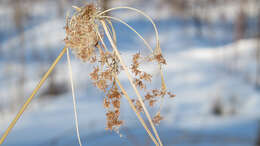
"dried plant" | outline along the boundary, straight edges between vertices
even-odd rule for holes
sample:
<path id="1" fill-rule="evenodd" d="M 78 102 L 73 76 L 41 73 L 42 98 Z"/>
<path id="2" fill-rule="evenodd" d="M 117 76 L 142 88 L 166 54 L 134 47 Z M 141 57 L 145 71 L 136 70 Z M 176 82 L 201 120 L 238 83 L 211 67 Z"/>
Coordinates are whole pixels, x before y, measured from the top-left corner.
<path id="1" fill-rule="evenodd" d="M 166 64 L 166 60 L 164 58 L 160 47 L 158 31 L 154 21 L 145 13 L 137 9 L 129 7 L 117 7 L 100 12 L 94 4 L 87 4 L 81 8 L 74 6 L 72 7 L 76 10 L 72 16 L 68 16 L 66 20 L 66 25 L 65 29 L 66 33 L 65 42 L 65 47 L 44 76 L 33 92 L 9 126 L 0 140 L 1 145 L 14 126 L 47 78 L 60 60 L 63 55 L 67 52 L 68 65 L 72 91 L 75 116 L 76 127 L 79 144 L 82 145 L 80 140 L 79 131 L 77 120 L 76 104 L 70 59 L 68 48 L 70 48 L 79 59 L 94 65 L 93 71 L 89 75 L 90 78 L 95 86 L 101 91 L 105 93 L 104 102 L 104 106 L 107 111 L 106 114 L 107 122 L 106 129 L 109 130 L 119 132 L 119 128 L 125 123 L 120 118 L 120 110 L 122 97 L 126 98 L 136 115 L 155 145 L 159 146 L 163 145 L 155 126 L 155 124 L 159 124 L 163 118 L 161 115 L 160 111 L 162 107 L 163 99 L 167 96 L 171 98 L 176 96 L 166 89 L 166 87 L 162 71 L 162 67 Z M 117 45 L 117 38 L 116 31 L 113 25 L 112 21 L 116 21 L 121 23 L 134 32 L 138 37 L 146 46 L 149 50 L 150 54 L 145 56 L 140 53 L 137 53 L 133 55 L 131 66 L 126 65 L 119 52 Z M 104 15 L 107 13 L 119 9 L 131 10 L 142 15 L 151 22 L 155 31 L 156 43 L 155 49 L 153 49 L 145 39 L 133 28 L 124 21 L 115 17 Z M 150 86 L 153 80 L 153 76 L 141 68 L 143 64 L 151 63 L 152 62 L 156 62 L 160 71 L 161 87 L 157 89 L 152 89 Z M 118 77 L 121 72 L 125 72 L 131 85 L 136 93 L 137 98 L 131 98 L 126 91 L 119 80 Z M 160 106 L 157 113 L 152 118 L 150 115 L 146 107 L 146 103 L 150 108 L 155 108 L 158 101 Z M 149 129 L 141 115 L 145 115 L 148 120 L 153 132 Z M 104 41 L 105 36 L 109 41 L 111 48 L 108 48 Z"/>
<path id="2" fill-rule="evenodd" d="M 134 99 L 128 100 L 132 108 L 138 116 L 140 121 L 145 125 L 140 119 L 140 112 L 144 113 L 147 117 L 152 127 L 158 141 L 158 142 L 149 134 L 154 141 L 156 145 L 163 145 L 153 124 L 159 124 L 163 118 L 160 113 L 160 109 L 153 118 L 151 118 L 145 105 L 145 101 L 152 108 L 158 102 L 162 102 L 164 97 L 167 95 L 172 98 L 176 96 L 167 90 L 164 81 L 162 71 L 162 66 L 166 64 L 166 60 L 164 58 L 160 47 L 157 28 L 151 18 L 139 10 L 128 7 L 122 7 L 114 8 L 101 12 L 96 8 L 94 4 L 88 4 L 80 8 L 73 5 L 76 11 L 72 16 L 67 18 L 66 33 L 65 43 L 67 48 L 71 48 L 74 53 L 80 60 L 91 63 L 95 66 L 90 74 L 90 77 L 94 85 L 99 89 L 105 93 L 104 102 L 104 106 L 107 110 L 106 116 L 107 116 L 107 129 L 111 130 L 118 131 L 123 122 L 120 118 L 120 103 L 123 96 L 129 98 L 127 92 L 123 92 L 123 88 L 118 79 L 118 75 L 124 70 L 127 74 L 130 82 L 134 89 L 139 99 Z M 126 66 L 121 56 L 117 47 L 117 39 L 116 32 L 111 21 L 111 20 L 118 21 L 125 25 L 137 34 L 138 36 L 145 44 L 151 52 L 148 56 L 142 56 L 140 52 L 133 55 L 131 66 Z M 122 20 L 118 18 L 109 16 L 105 16 L 106 13 L 118 9 L 129 9 L 144 15 L 153 25 L 156 33 L 157 45 L 153 51 L 152 47 L 147 42 L 137 31 Z M 152 75 L 142 70 L 140 66 L 144 63 L 156 62 L 161 73 L 162 85 L 160 89 L 148 89 L 148 83 L 152 84 Z M 112 48 L 108 48 L 104 41 L 104 37 L 107 37 Z M 144 92 L 144 98 L 142 98 L 140 92 L 137 88 Z"/>

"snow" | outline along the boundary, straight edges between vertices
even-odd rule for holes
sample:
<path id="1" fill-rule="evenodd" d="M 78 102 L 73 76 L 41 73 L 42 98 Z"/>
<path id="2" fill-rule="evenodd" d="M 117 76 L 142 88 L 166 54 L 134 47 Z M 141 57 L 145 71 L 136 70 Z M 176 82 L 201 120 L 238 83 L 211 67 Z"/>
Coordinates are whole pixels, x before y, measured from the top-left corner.
<path id="1" fill-rule="evenodd" d="M 254 145 L 259 124 L 260 113 L 259 109 L 260 103 L 260 93 L 252 83 L 255 79 L 254 54 L 257 47 L 257 40 L 253 38 L 244 39 L 237 42 L 232 42 L 232 29 L 220 27 L 216 24 L 212 27 L 217 31 L 213 41 L 206 39 L 209 34 L 205 34 L 205 38 L 196 36 L 194 26 L 190 25 L 190 20 L 182 20 L 169 16 L 167 8 L 158 14 L 148 9 L 157 5 L 150 6 L 142 8 L 152 16 L 157 15 L 156 23 L 158 24 L 162 48 L 168 63 L 163 69 L 167 86 L 178 96 L 173 99 L 165 99 L 162 113 L 165 119 L 157 128 L 165 145 L 171 145 L 186 146 L 190 145 L 211 146 L 229 146 L 233 145 L 249 146 Z M 122 104 L 122 118 L 126 123 L 121 130 L 122 138 L 116 133 L 105 130 L 105 112 L 102 99 L 104 95 L 98 90 L 93 87 L 88 75 L 92 66 L 81 62 L 73 56 L 72 64 L 77 96 L 80 131 L 84 145 L 98 146 L 107 145 L 153 145 L 125 99 Z M 69 90 L 67 92 L 53 99 L 36 98 L 26 111 L 5 141 L 4 145 L 8 146 L 61 145 L 77 145 L 77 141 L 74 124 L 73 108 L 71 94 Z M 63 45 L 64 29 L 64 20 L 50 18 L 37 25 L 33 26 L 25 31 L 25 38 L 33 43 L 26 44 L 27 50 L 36 50 L 45 53 L 44 49 L 49 49 L 56 57 Z M 129 63 L 130 57 L 137 49 L 144 50 L 144 46 L 128 29 L 116 23 L 115 25 L 119 38 L 118 42 L 125 60 Z M 28 81 L 25 86 L 27 97 L 38 82 L 42 74 L 51 63 L 51 59 L 46 62 L 34 62 L 28 59 L 27 72 Z M 139 17 L 131 16 L 127 13 L 120 13 L 121 17 L 127 16 L 127 22 L 139 31 L 151 44 L 155 45 L 154 34 L 152 26 Z M 6 85 L 16 83 L 15 78 L 16 72 L 3 77 L 6 73 L 1 69 L 1 78 L 0 91 L 3 101 L 11 94 L 13 89 Z M 57 81 L 69 87 L 67 65 L 64 58 L 57 66 Z M 0 110 L 0 135 L 2 134 L 15 115 L 17 111 Z M 1 42 L 1 51 L 7 51 L 11 48 L 19 48 L 19 36 L 15 35 Z M 223 104 L 224 116 L 217 116 L 212 113 L 215 104 L 218 99 Z M 121 75 L 120 79 L 129 92 L 131 97 L 135 97 L 125 75 Z M 18 70 L 22 67 L 20 63 L 14 62 L 1 61 L 0 66 L 8 65 Z M 234 53 L 235 48 L 239 55 L 238 65 L 233 69 Z M 147 68 L 154 76 L 158 75 L 157 69 L 147 66 Z M 135 5 L 137 1 L 131 0 L 128 5 Z M 118 1 L 111 5 L 124 5 L 124 2 L 118 3 Z M 41 9 L 35 14 L 42 14 L 45 9 Z M 41 71 L 41 75 L 34 72 Z M 1 17 L 4 12 L 0 11 Z M 23 104 L 19 103 L 18 108 Z M 115 12 L 115 16 L 120 15 Z"/>

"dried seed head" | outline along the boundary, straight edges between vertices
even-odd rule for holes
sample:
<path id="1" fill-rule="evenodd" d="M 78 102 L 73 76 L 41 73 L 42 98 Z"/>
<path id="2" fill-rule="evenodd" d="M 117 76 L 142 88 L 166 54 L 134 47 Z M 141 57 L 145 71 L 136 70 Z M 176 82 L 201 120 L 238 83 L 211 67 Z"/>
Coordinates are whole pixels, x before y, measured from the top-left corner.
<path id="1" fill-rule="evenodd" d="M 155 106 L 153 105 L 158 101 L 156 100 L 150 100 L 149 102 L 149 106 L 151 107 Z"/>
<path id="2" fill-rule="evenodd" d="M 143 108 L 140 101 L 138 100 L 132 99 L 132 101 L 135 105 L 136 108 L 138 112 L 143 112 Z"/>
<path id="3" fill-rule="evenodd" d="M 89 74 L 91 75 L 90 76 L 93 81 L 97 81 L 99 78 L 99 68 L 97 68 L 99 67 L 95 68 L 93 72 Z"/>
<path id="4" fill-rule="evenodd" d="M 145 100 L 149 100 L 155 97 L 148 92 L 145 96 Z"/>
<path id="5" fill-rule="evenodd" d="M 142 89 L 145 89 L 146 87 L 144 83 L 142 82 L 143 81 L 137 78 L 134 79 L 134 84 L 138 87 Z"/>
<path id="6" fill-rule="evenodd" d="M 106 117 L 107 115 L 107 130 L 112 130 L 118 132 L 118 131 L 120 127 L 123 123 L 123 121 L 121 120 L 119 120 L 120 112 L 120 106 L 121 104 L 120 99 L 122 95 L 121 94 L 118 90 L 118 88 L 115 82 L 116 81 L 113 81 L 112 86 L 109 90 L 104 101 L 104 105 L 108 111 L 107 112 Z M 111 107 L 110 105 L 111 102 Z"/>
<path id="7" fill-rule="evenodd" d="M 160 124 L 160 121 L 164 119 L 163 118 L 160 114 L 160 112 L 158 112 L 153 119 L 153 122 L 156 124 Z"/>
<path id="8" fill-rule="evenodd" d="M 112 102 L 115 109 L 119 109 L 120 107 L 120 102 L 117 98 L 116 100 L 112 100 L 114 101 Z"/>
<path id="9" fill-rule="evenodd" d="M 95 17 L 97 14 L 97 10 L 93 4 L 88 4 L 73 15 L 70 20 L 67 20 L 67 23 L 65 28 L 66 30 L 66 36 L 64 40 L 65 40 L 66 47 L 71 48 L 72 50 L 77 56 L 79 58 L 83 61 L 90 61 L 90 59 L 94 56 L 96 48 L 96 46 L 99 42 L 99 39 L 97 34 L 94 29 L 98 27 L 98 25 L 95 21 Z"/>
<path id="10" fill-rule="evenodd" d="M 159 54 L 155 55 L 155 57 L 156 61 L 160 64 L 162 64 L 166 65 L 167 64 L 166 61 L 162 55 L 163 54 Z"/>
<path id="11" fill-rule="evenodd" d="M 117 86 L 116 85 L 114 81 L 112 88 L 109 90 L 109 94 L 108 92 L 106 96 L 110 99 L 116 99 L 116 100 L 121 98 L 122 95 L 121 94 L 118 90 Z"/>
<path id="12" fill-rule="evenodd" d="M 145 72 L 144 71 L 142 75 L 140 75 L 140 79 L 141 79 L 151 82 L 152 80 L 152 75 Z"/>
<path id="13" fill-rule="evenodd" d="M 105 92 L 106 92 L 106 90 L 108 86 L 106 80 L 102 79 L 101 79 L 96 82 L 96 86 L 101 90 Z"/>
<path id="14" fill-rule="evenodd" d="M 104 98 L 104 103 L 103 101 L 104 104 L 104 106 L 107 110 L 110 106 L 110 103 L 108 99 L 106 98 Z"/>
<path id="15" fill-rule="evenodd" d="M 136 76 L 142 73 L 139 69 L 138 69 L 140 64 L 139 61 L 141 57 L 140 53 L 137 53 L 133 55 L 131 69 L 132 73 Z"/>
<path id="16" fill-rule="evenodd" d="M 120 127 L 123 123 L 123 121 L 121 120 L 119 120 L 119 116 L 120 114 L 119 110 L 114 110 L 116 111 L 109 111 L 106 113 L 107 119 L 107 128 L 105 129 L 109 130 L 108 129 L 112 131 L 114 129 Z"/>

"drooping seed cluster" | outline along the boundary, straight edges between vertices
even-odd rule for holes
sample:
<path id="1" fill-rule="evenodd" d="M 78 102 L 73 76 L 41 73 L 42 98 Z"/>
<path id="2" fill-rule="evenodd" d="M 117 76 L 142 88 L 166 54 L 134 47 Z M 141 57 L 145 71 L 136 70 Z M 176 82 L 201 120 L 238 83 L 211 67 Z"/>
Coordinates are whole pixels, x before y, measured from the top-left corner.
<path id="1" fill-rule="evenodd" d="M 141 89 L 145 92 L 145 97 L 143 101 L 148 103 L 149 106 L 152 107 L 159 101 L 167 95 L 171 98 L 175 97 L 175 95 L 168 91 L 162 88 L 163 89 L 152 89 L 148 90 L 147 87 L 147 82 L 150 83 L 151 83 L 152 79 L 152 75 L 146 72 L 141 70 L 140 67 L 141 64 L 146 62 L 146 63 L 155 61 L 159 64 L 161 65 L 165 65 L 166 64 L 166 60 L 163 57 L 161 53 L 159 54 L 154 55 L 146 57 L 142 57 L 140 53 L 137 53 L 133 55 L 131 67 L 130 66 L 131 71 L 135 77 L 134 81 L 135 85 Z M 160 112 L 159 110 L 155 116 L 154 115 L 153 122 L 158 125 L 163 118 L 160 114 Z M 136 100 L 133 100 L 139 112 L 143 111 L 140 101 Z"/>
<path id="2" fill-rule="evenodd" d="M 123 121 L 121 120 L 119 120 L 120 112 L 120 104 L 121 104 L 120 100 L 122 96 L 122 94 L 120 93 L 116 84 L 115 81 L 114 81 L 111 88 L 110 89 L 106 95 L 106 97 L 104 99 L 104 107 L 108 110 L 106 115 L 107 117 L 107 129 L 112 130 L 118 130 L 118 129 L 123 123 Z"/>
<path id="3" fill-rule="evenodd" d="M 120 119 L 120 115 L 121 99 L 124 94 L 120 91 L 118 86 L 116 82 L 116 79 L 122 70 L 119 59 L 114 52 L 109 52 L 106 47 L 102 45 L 100 36 L 97 34 L 96 30 L 99 28 L 97 14 L 97 10 L 93 4 L 89 4 L 79 10 L 67 21 L 66 30 L 66 37 L 65 39 L 66 47 L 71 48 L 72 50 L 79 59 L 85 62 L 88 62 L 94 65 L 93 70 L 89 75 L 94 85 L 103 92 L 105 93 L 105 95 L 103 103 L 106 110 L 107 110 L 106 115 L 107 120 L 106 129 L 111 130 L 117 131 L 124 122 Z M 152 89 L 148 90 L 148 83 L 152 83 L 152 75 L 140 69 L 142 64 L 143 63 L 156 61 L 160 65 L 165 65 L 166 61 L 163 57 L 161 53 L 152 54 L 147 57 L 143 57 L 139 52 L 133 55 L 131 66 L 129 66 L 134 78 L 134 84 L 144 92 L 144 97 L 143 102 L 147 103 L 150 107 L 154 107 L 155 104 L 167 95 L 172 98 L 176 96 L 175 95 L 163 88 L 159 89 Z M 131 99 L 136 108 L 138 112 L 143 112 L 143 108 L 141 102 L 136 99 Z M 159 110 L 153 118 L 153 122 L 158 125 L 163 118 Z"/>
<path id="4" fill-rule="evenodd" d="M 120 113 L 120 109 L 122 94 L 119 90 L 115 80 L 115 74 L 117 77 L 121 70 L 118 59 L 115 55 L 115 54 L 109 52 L 105 52 L 101 50 L 97 60 L 98 61 L 94 62 L 96 66 L 93 71 L 90 75 L 94 85 L 98 88 L 105 93 L 104 103 L 103 103 L 105 108 L 107 111 L 106 115 L 107 119 L 107 125 L 106 129 L 111 130 L 118 131 L 118 130 L 123 123 L 123 121 L 119 119 Z"/>

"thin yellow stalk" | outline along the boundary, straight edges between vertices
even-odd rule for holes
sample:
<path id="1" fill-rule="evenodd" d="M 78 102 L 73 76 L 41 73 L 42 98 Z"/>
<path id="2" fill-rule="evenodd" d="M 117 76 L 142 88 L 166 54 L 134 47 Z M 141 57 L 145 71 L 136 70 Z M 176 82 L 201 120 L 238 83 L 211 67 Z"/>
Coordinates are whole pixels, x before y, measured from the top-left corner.
<path id="1" fill-rule="evenodd" d="M 109 16 L 100 16 L 100 18 L 107 18 L 112 19 L 119 22 L 123 24 L 133 31 L 133 32 L 137 34 L 138 36 L 144 43 L 151 52 L 153 52 L 153 49 L 152 48 L 147 41 L 143 38 L 141 34 L 139 33 L 132 27 L 124 21 L 118 18 Z"/>
<path id="2" fill-rule="evenodd" d="M 78 120 L 77 107 L 75 93 L 73 78 L 72 69 L 71 61 L 70 60 L 69 50 L 67 47 L 67 58 L 68 66 L 70 81 L 72 94 L 73 102 L 74 116 L 75 122 L 76 132 L 78 140 L 79 145 L 82 146 L 82 143 L 80 137 L 79 127 Z"/>
<path id="3" fill-rule="evenodd" d="M 106 52 L 107 50 L 108 52 L 108 49 L 104 42 L 104 41 L 101 36 L 99 29 L 96 27 L 95 29 L 97 34 L 100 39 L 103 46 Z"/>
<path id="4" fill-rule="evenodd" d="M 105 20 L 108 22 L 112 30 L 113 35 L 112 35 L 116 45 L 117 41 L 116 32 L 112 23 L 109 19 Z"/>
<path id="5" fill-rule="evenodd" d="M 159 146 L 158 142 L 156 140 L 151 132 L 144 121 L 139 112 L 138 112 L 131 99 L 128 95 L 127 93 L 121 84 L 116 75 L 114 75 L 114 77 L 121 90 L 125 96 L 130 105 L 130 106 L 136 114 L 143 127 L 144 127 L 146 131 L 152 140 L 155 144 L 157 146 Z M 105 47 L 103 48 L 107 48 L 107 47 L 102 38 L 100 35 L 99 31 L 97 29 L 96 32 L 97 32 L 102 44 Z M 98 46 L 100 52 L 102 52 L 102 49 Z"/>
<path id="6" fill-rule="evenodd" d="M 147 126 L 144 121 L 140 114 L 137 110 L 131 99 L 123 87 L 116 75 L 114 75 L 114 79 L 115 78 L 118 85 L 125 96 L 131 107 L 136 114 L 139 120 L 145 129 L 152 140 L 155 144 L 157 146 L 159 146 L 158 142 L 156 140 Z"/>
<path id="7" fill-rule="evenodd" d="M 109 28 L 109 32 L 112 37 L 113 35 L 113 39 L 115 42 L 116 43 L 115 39 L 116 37 L 115 32 L 114 32 L 112 27 L 114 26 L 111 26 L 109 22 L 108 21 L 110 21 L 108 19 L 106 20 L 104 20 L 108 22 L 107 24 L 106 22 L 107 27 Z M 112 23 L 111 22 L 111 24 L 112 24 Z"/>
<path id="8" fill-rule="evenodd" d="M 98 16 L 100 16 L 106 13 L 114 10 L 125 9 L 131 10 L 136 12 L 146 17 L 152 24 L 154 28 L 156 36 L 157 45 L 157 49 L 160 49 L 159 38 L 158 30 L 155 23 L 152 19 L 152 18 L 142 11 L 131 7 L 116 7 L 109 9 L 99 13 Z"/>
<path id="9" fill-rule="evenodd" d="M 131 84 L 134 89 L 143 108 L 146 116 L 147 116 L 149 122 L 155 134 L 157 139 L 159 142 L 161 146 L 163 146 L 163 145 L 160 139 L 157 131 L 152 121 L 151 117 L 142 100 L 142 98 L 137 88 L 134 83 L 129 71 L 124 62 L 118 50 L 116 45 L 114 43 L 111 36 L 110 35 L 105 23 L 102 19 L 101 22 L 101 23 L 105 31 L 106 35 L 107 36 L 109 41 L 110 41 L 111 45 L 113 48 L 120 61 L 120 62 L 123 67 L 123 68 L 125 71 Z"/>
<path id="10" fill-rule="evenodd" d="M 0 145 L 3 144 L 4 141 L 10 132 L 17 122 L 24 112 L 35 96 L 38 91 L 46 80 L 55 67 L 62 57 L 66 51 L 66 48 L 64 48 L 54 62 L 49 69 L 45 74 L 41 80 L 33 91 L 31 95 L 27 100 L 20 110 L 19 111 L 3 135 L 0 140 Z"/>

